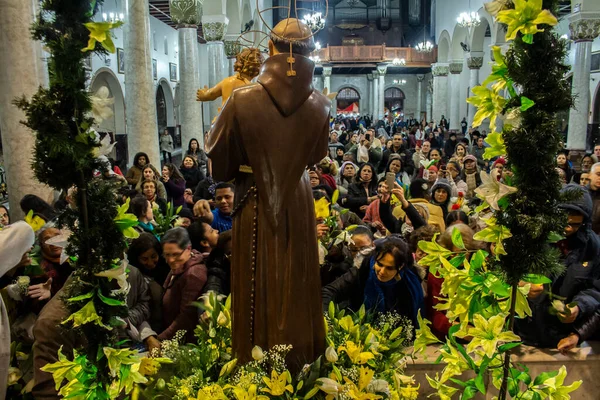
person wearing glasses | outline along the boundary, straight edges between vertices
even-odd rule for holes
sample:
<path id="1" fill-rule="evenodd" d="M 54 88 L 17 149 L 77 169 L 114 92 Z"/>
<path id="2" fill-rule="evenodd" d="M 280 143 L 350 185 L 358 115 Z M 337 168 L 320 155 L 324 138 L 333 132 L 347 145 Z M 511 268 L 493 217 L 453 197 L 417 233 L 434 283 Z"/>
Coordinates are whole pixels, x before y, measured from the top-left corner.
<path id="1" fill-rule="evenodd" d="M 564 229 L 565 238 L 556 243 L 556 247 L 560 253 L 560 259 L 565 269 L 564 273 L 551 277 L 552 283 L 545 285 L 532 285 L 527 299 L 532 310 L 532 317 L 516 320 L 515 331 L 522 339 L 525 344 L 545 348 L 557 348 L 562 352 L 566 352 L 594 334 L 590 326 L 590 321 L 600 309 L 599 277 L 600 273 L 600 240 L 591 228 L 592 200 L 587 190 L 575 184 L 570 184 L 561 190 L 561 197 L 567 195 L 570 200 L 561 203 L 560 207 L 567 215 L 567 224 Z M 564 299 L 564 306 L 558 305 L 554 300 L 558 298 Z"/>
<path id="2" fill-rule="evenodd" d="M 162 340 L 172 339 L 179 330 L 186 330 L 185 340 L 191 343 L 194 339 L 194 329 L 198 322 L 197 308 L 191 304 L 198 299 L 207 280 L 207 270 L 200 253 L 192 249 L 191 241 L 186 228 L 177 227 L 170 230 L 162 237 L 161 243 L 163 251 L 163 257 L 169 266 L 170 271 L 163 285 L 164 292 L 162 309 L 164 330 L 160 334 L 146 338 L 146 344 L 149 350 L 159 347 Z"/>

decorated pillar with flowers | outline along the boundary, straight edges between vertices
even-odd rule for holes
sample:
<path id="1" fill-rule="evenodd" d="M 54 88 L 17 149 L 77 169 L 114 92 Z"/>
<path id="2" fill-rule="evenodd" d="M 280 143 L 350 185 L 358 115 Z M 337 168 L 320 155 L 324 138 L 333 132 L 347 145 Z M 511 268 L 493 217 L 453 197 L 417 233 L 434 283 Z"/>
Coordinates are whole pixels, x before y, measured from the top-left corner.
<path id="1" fill-rule="evenodd" d="M 586 138 L 589 117 L 590 103 L 590 92 L 589 88 L 591 64 L 592 41 L 600 34 L 600 12 L 585 12 L 582 11 L 572 14 L 569 18 L 570 39 L 574 41 L 574 52 L 575 56 L 572 68 L 573 72 L 572 81 L 572 91 L 574 102 L 569 114 L 569 123 L 567 141 L 567 148 L 577 150 L 586 150 L 587 145 Z"/>
<path id="2" fill-rule="evenodd" d="M 467 58 L 467 64 L 470 71 L 469 90 L 470 94 L 473 94 L 473 88 L 479 85 L 479 71 L 483 64 L 483 52 L 471 52 Z M 469 103 L 468 108 L 468 117 L 467 119 L 470 128 L 472 126 L 475 113 L 475 106 Z"/>
<path id="3" fill-rule="evenodd" d="M 234 67 L 236 59 L 237 54 L 241 51 L 241 44 L 237 39 L 237 35 L 226 35 L 224 43 L 224 48 L 225 52 L 228 62 L 228 75 L 233 76 L 235 72 Z"/>
<path id="4" fill-rule="evenodd" d="M 200 78 L 198 66 L 200 61 L 198 50 L 198 27 L 201 17 L 203 0 L 170 0 L 170 12 L 171 18 L 177 25 L 178 32 L 179 62 L 179 108 L 181 136 L 182 147 L 186 147 L 191 138 L 195 138 L 200 141 L 203 147 L 203 127 L 202 104 L 196 101 L 196 90 L 200 88 Z"/>
<path id="5" fill-rule="evenodd" d="M 378 64 L 377 69 L 379 78 L 378 89 L 379 89 L 378 94 L 377 103 L 378 101 L 378 118 L 382 120 L 385 116 L 385 94 L 384 96 L 385 88 L 385 76 L 387 69 L 387 64 Z"/>
<path id="6" fill-rule="evenodd" d="M 433 112 L 431 118 L 438 124 L 443 114 L 446 118 L 448 114 L 447 99 L 447 78 L 449 70 L 449 67 L 447 63 L 436 63 L 432 65 L 433 83 Z"/>
<path id="7" fill-rule="evenodd" d="M 456 131 L 460 130 L 460 105 L 461 97 L 460 93 L 461 89 L 460 84 L 460 75 L 463 69 L 463 60 L 453 60 L 449 65 L 451 92 L 449 97 L 450 101 L 450 115 L 448 116 L 450 125 L 450 129 Z"/>
<path id="8" fill-rule="evenodd" d="M 229 21 L 225 15 L 222 14 L 218 15 L 202 15 L 202 29 L 204 38 L 207 42 L 208 58 L 207 62 L 208 66 L 209 87 L 213 87 L 225 78 L 225 74 L 228 69 L 226 65 L 226 57 L 224 39 Z M 218 115 L 220 103 L 215 101 L 209 103 L 211 121 Z"/>
<path id="9" fill-rule="evenodd" d="M 128 0 L 123 2 L 125 17 L 127 22 L 124 26 L 125 70 L 125 82 L 126 126 L 128 142 L 128 151 L 129 165 L 133 164 L 134 155 L 138 152 L 145 152 L 148 156 L 150 162 L 158 164 L 160 160 L 159 149 L 159 136 L 156 109 L 156 101 L 152 68 L 152 50 L 150 40 L 150 20 L 148 0 Z"/>
<path id="10" fill-rule="evenodd" d="M 3 88 L 0 92 L 0 131 L 1 129 L 8 189 L 11 219 L 15 220 L 24 218 L 18 203 L 25 194 L 35 194 L 49 201 L 51 194 L 51 189 L 37 181 L 34 177 L 31 167 L 31 157 L 35 142 L 35 137 L 28 128 L 20 122 L 26 119 L 24 113 L 12 104 L 15 98 L 25 96 L 29 98 L 37 91 L 39 86 L 47 86 L 46 67 L 42 60 L 41 44 L 32 40 L 29 29 L 36 12 L 35 8 L 36 2 L 15 2 L 8 0 L 0 0 L 0 7 L 3 11 L 0 15 L 0 53 L 4 62 L 0 63 L 0 79 L 3 83 Z"/>

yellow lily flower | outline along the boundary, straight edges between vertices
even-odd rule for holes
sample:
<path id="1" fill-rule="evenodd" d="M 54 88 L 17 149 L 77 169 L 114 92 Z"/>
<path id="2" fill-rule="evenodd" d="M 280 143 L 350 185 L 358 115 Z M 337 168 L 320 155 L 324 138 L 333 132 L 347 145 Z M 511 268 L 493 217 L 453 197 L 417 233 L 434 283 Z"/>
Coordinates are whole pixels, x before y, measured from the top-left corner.
<path id="1" fill-rule="evenodd" d="M 238 386 L 233 389 L 233 393 L 236 400 L 268 400 L 267 396 L 257 394 L 257 387 L 255 384 L 251 384 L 247 391 L 242 387 Z"/>
<path id="2" fill-rule="evenodd" d="M 581 380 L 573 382 L 570 386 L 563 386 L 567 373 L 566 368 L 563 364 L 559 370 L 558 375 L 555 376 L 546 380 L 539 385 L 533 386 L 533 391 L 539 394 L 544 398 L 555 400 L 566 400 L 571 398 L 569 393 L 578 389 L 582 382 Z"/>
<path id="3" fill-rule="evenodd" d="M 493 89 L 501 90 L 507 87 L 508 82 L 506 76 L 508 70 L 502 50 L 499 46 L 492 46 L 492 51 L 494 56 L 495 62 L 492 66 L 492 73 L 482 82 L 481 86 L 487 86 L 489 83 L 496 82 L 493 87 Z"/>
<path id="4" fill-rule="evenodd" d="M 340 346 L 338 349 L 338 353 L 344 351 L 349 357 L 353 364 L 364 364 L 375 357 L 373 353 L 369 352 L 362 352 L 362 346 L 357 346 L 354 342 L 350 341 L 346 341 L 345 346 Z"/>
<path id="5" fill-rule="evenodd" d="M 40 217 L 36 215 L 34 217 L 33 213 L 33 209 L 32 211 L 31 209 L 25 217 L 25 222 L 30 225 L 34 232 L 36 232 L 42 228 L 45 224 L 46 222 Z"/>
<path id="6" fill-rule="evenodd" d="M 437 338 L 431 331 L 428 325 L 432 323 L 426 319 L 422 319 L 420 310 L 419 309 L 417 317 L 419 327 L 416 331 L 416 338 L 413 345 L 413 355 L 420 353 L 424 353 L 427 345 L 435 343 L 441 343 Z"/>
<path id="7" fill-rule="evenodd" d="M 280 374 L 278 374 L 276 370 L 273 369 L 271 373 L 271 378 L 263 377 L 263 380 L 267 387 L 262 389 L 261 390 L 274 396 L 281 396 L 287 391 L 292 394 L 294 390 L 291 384 L 289 384 L 291 381 L 291 377 L 288 371 L 285 371 Z"/>
<path id="8" fill-rule="evenodd" d="M 344 385 L 348 388 L 347 395 L 352 399 L 362 400 L 381 399 L 382 396 L 371 393 L 365 392 L 368 386 L 371 382 L 373 378 L 375 371 L 365 367 L 361 366 L 359 372 L 359 380 L 357 385 L 345 376 L 344 379 L 347 385 Z"/>
<path id="9" fill-rule="evenodd" d="M 330 204 L 325 197 L 321 198 L 321 199 L 314 201 L 315 209 L 315 214 L 317 219 L 324 219 L 330 216 Z"/>
<path id="10" fill-rule="evenodd" d="M 492 358 L 497 349 L 499 342 L 510 342 L 521 341 L 520 337 L 510 331 L 503 331 L 506 317 L 505 315 L 496 315 L 488 319 L 485 318 L 479 314 L 475 314 L 472 322 L 473 326 L 467 329 L 466 336 L 472 336 L 473 338 L 467 347 L 467 352 L 473 352 L 480 347 L 488 357 Z M 458 333 L 454 336 L 463 337 L 464 333 L 459 335 Z"/>
<path id="11" fill-rule="evenodd" d="M 110 30 L 121 26 L 123 22 L 120 21 L 116 22 L 93 22 L 85 23 L 84 25 L 90 32 L 88 43 L 87 47 L 81 50 L 83 52 L 90 51 L 94 51 L 96 42 L 99 42 L 109 53 L 114 53 L 116 49 L 111 36 Z"/>
<path id="12" fill-rule="evenodd" d="M 488 226 L 484 229 L 474 235 L 473 239 L 487 242 L 494 243 L 496 248 L 494 250 L 497 260 L 499 255 L 507 255 L 503 245 L 503 240 L 509 238 L 513 236 L 509 229 L 502 225 L 497 225 L 495 218 L 484 219 L 484 220 Z"/>
<path id="13" fill-rule="evenodd" d="M 199 389 L 196 400 L 228 400 L 227 396 L 225 395 L 222 387 L 217 384 L 212 385 Z"/>
<path id="14" fill-rule="evenodd" d="M 490 118 L 490 129 L 495 132 L 496 128 L 496 121 L 497 117 L 502 111 L 506 103 L 506 101 L 499 92 L 499 88 L 494 88 L 490 89 L 484 86 L 477 86 L 472 89 L 475 96 L 467 98 L 467 102 L 478 108 L 473 120 L 473 127 L 478 127 L 486 118 Z"/>
<path id="15" fill-rule="evenodd" d="M 538 28 L 538 25 L 545 24 L 553 26 L 558 24 L 556 17 L 548 10 L 542 10 L 542 0 L 513 0 L 515 9 L 499 11 L 496 17 L 498 21 L 507 25 L 507 40 L 514 40 L 519 32 L 527 37 L 523 39 L 527 43 L 532 43 L 534 34 L 545 30 Z"/>
<path id="16" fill-rule="evenodd" d="M 458 391 L 458 389 L 445 385 L 443 381 L 439 379 L 437 373 L 435 379 L 432 378 L 427 375 L 426 374 L 426 378 L 431 386 L 433 388 L 437 390 L 437 396 L 442 400 L 452 400 L 452 396 Z"/>

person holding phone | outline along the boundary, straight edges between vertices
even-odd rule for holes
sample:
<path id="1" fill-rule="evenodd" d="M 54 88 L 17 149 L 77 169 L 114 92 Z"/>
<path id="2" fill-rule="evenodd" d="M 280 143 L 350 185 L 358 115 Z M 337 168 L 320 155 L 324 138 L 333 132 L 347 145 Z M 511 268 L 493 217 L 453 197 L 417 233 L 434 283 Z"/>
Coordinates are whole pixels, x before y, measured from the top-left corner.
<path id="1" fill-rule="evenodd" d="M 343 201 L 343 206 L 347 207 L 361 218 L 364 218 L 368 205 L 377 200 L 377 184 L 375 170 L 374 166 L 369 163 L 364 163 L 359 169 L 355 182 L 348 187 L 348 195 Z"/>
<path id="2" fill-rule="evenodd" d="M 373 143 L 376 140 L 373 129 L 369 129 L 365 134 L 360 137 L 358 143 L 352 147 L 349 151 L 360 166 L 365 163 L 371 163 L 376 169 L 383 157 L 383 152 L 380 145 L 378 146 Z"/>

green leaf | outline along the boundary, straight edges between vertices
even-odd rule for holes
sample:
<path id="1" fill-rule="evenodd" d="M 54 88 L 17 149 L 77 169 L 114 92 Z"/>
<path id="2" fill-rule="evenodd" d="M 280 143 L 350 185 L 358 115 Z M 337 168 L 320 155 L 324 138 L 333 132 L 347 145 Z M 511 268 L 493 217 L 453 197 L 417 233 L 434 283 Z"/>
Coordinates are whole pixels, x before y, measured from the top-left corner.
<path id="1" fill-rule="evenodd" d="M 533 39 L 534 35 L 532 34 L 525 34 L 527 35 L 523 35 L 522 40 L 524 43 L 531 44 L 533 43 Z"/>
<path id="2" fill-rule="evenodd" d="M 328 308 L 328 314 L 330 319 L 333 320 L 335 319 L 335 304 L 332 302 L 330 302 Z"/>
<path id="3" fill-rule="evenodd" d="M 554 231 L 549 233 L 547 240 L 547 243 L 556 243 L 559 241 L 563 240 L 565 237 L 559 233 Z"/>
<path id="4" fill-rule="evenodd" d="M 525 96 L 521 96 L 520 98 L 521 100 L 521 104 L 520 111 L 523 112 L 527 110 L 535 105 L 535 102 Z"/>
<path id="5" fill-rule="evenodd" d="M 481 269 L 485 261 L 487 254 L 486 252 L 482 250 L 478 250 L 471 258 L 470 263 L 470 270 L 471 272 L 475 272 Z"/>
<path id="6" fill-rule="evenodd" d="M 319 391 L 320 390 L 319 386 L 315 386 L 305 395 L 303 399 L 306 400 L 310 399 L 316 395 Z"/>
<path id="7" fill-rule="evenodd" d="M 558 375 L 559 371 L 551 371 L 547 372 L 544 372 L 537 376 L 535 380 L 534 381 L 533 385 L 536 386 L 541 384 L 547 380 L 554 377 Z"/>
<path id="8" fill-rule="evenodd" d="M 336 204 L 338 200 L 339 196 L 339 190 L 336 189 L 333 194 L 332 199 L 332 204 Z"/>
<path id="9" fill-rule="evenodd" d="M 66 324 L 72 321 L 72 327 L 78 327 L 90 323 L 92 323 L 101 327 L 108 330 L 112 330 L 112 328 L 102 323 L 102 319 L 96 312 L 93 300 L 91 300 L 77 312 L 71 314 L 62 324 Z"/>
<path id="10" fill-rule="evenodd" d="M 473 398 L 475 396 L 477 389 L 472 386 L 467 386 L 463 392 L 460 398 L 462 400 L 469 400 Z"/>
<path id="11" fill-rule="evenodd" d="M 465 249 L 465 246 L 459 229 L 455 227 L 452 232 L 452 236 L 451 237 L 453 245 L 461 249 Z"/>
<path id="12" fill-rule="evenodd" d="M 501 345 L 498 347 L 498 351 L 499 353 L 503 353 L 505 352 L 521 345 L 521 342 L 509 342 L 511 343 L 506 343 Z"/>
<path id="13" fill-rule="evenodd" d="M 534 284 L 548 284 L 553 283 L 551 279 L 545 276 L 538 274 L 527 274 L 521 279 L 525 282 L 531 283 Z"/>
<path id="14" fill-rule="evenodd" d="M 103 296 L 101 292 L 99 290 L 98 292 L 98 296 L 102 302 L 110 306 L 124 306 L 126 305 L 125 301 L 119 300 L 112 298 Z"/>
<path id="15" fill-rule="evenodd" d="M 95 291 L 91 291 L 91 292 L 86 293 L 78 296 L 66 299 L 67 302 L 75 302 L 80 301 L 91 298 L 94 295 Z"/>

